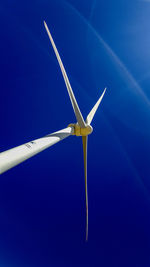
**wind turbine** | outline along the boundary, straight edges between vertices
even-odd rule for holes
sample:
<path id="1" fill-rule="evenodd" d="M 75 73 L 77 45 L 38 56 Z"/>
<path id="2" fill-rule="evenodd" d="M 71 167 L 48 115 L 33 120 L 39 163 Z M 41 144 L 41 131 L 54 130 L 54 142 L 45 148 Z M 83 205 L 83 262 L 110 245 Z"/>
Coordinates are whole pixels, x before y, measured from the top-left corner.
<path id="1" fill-rule="evenodd" d="M 85 187 L 86 209 L 86 240 L 88 240 L 88 201 L 87 178 L 87 149 L 88 135 L 92 133 L 93 129 L 91 125 L 92 120 L 98 107 L 101 102 L 106 90 L 106 87 L 102 94 L 88 115 L 85 122 L 80 110 L 72 89 L 64 67 L 57 49 L 53 39 L 47 25 L 45 21 L 43 22 L 50 40 L 58 61 L 67 89 L 72 105 L 75 115 L 77 123 L 73 124 L 69 124 L 67 128 L 48 135 L 17 147 L 8 150 L 0 153 L 0 174 L 1 174 L 15 166 L 37 154 L 42 151 L 58 142 L 71 135 L 82 136 L 83 149 L 84 163 Z"/>

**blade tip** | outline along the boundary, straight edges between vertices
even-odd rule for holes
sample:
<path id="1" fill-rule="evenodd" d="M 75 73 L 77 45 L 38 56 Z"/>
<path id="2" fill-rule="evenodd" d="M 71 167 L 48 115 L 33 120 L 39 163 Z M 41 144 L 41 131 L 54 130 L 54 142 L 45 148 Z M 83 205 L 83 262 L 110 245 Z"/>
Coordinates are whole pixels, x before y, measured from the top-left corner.
<path id="1" fill-rule="evenodd" d="M 107 89 L 107 87 L 105 87 L 104 91 L 103 91 L 102 95 L 103 97 Z"/>
<path id="2" fill-rule="evenodd" d="M 45 20 L 43 21 L 45 28 L 47 28 L 47 25 Z"/>

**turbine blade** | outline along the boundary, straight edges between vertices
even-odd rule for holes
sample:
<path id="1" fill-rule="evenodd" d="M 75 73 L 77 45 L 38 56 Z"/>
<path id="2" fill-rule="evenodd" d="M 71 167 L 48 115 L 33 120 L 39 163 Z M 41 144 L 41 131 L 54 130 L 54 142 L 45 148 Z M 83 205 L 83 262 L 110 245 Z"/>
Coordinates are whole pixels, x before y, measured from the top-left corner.
<path id="1" fill-rule="evenodd" d="M 106 91 L 106 88 L 105 88 L 102 94 L 99 99 L 94 106 L 88 115 L 86 119 L 86 123 L 89 125 L 90 125 L 95 114 L 101 102 Z"/>
<path id="2" fill-rule="evenodd" d="M 48 35 L 52 45 L 58 61 L 63 77 L 67 88 L 68 92 L 72 105 L 77 121 L 80 126 L 80 127 L 84 128 L 86 125 L 80 110 L 76 100 L 72 89 L 68 78 L 64 67 L 61 59 L 55 44 L 50 32 L 47 25 L 45 21 L 44 20 L 44 25 L 46 29 Z"/>
<path id="3" fill-rule="evenodd" d="M 6 171 L 15 166 L 26 160 L 42 151 L 58 142 L 69 136 L 74 132 L 74 128 L 73 127 L 69 127 L 51 134 L 43 137 L 44 138 L 37 139 L 28 143 L 22 145 L 8 150 L 1 153 L 0 154 L 0 174 L 1 174 Z"/>
<path id="4" fill-rule="evenodd" d="M 88 137 L 86 136 L 82 136 L 83 147 L 84 163 L 84 167 L 85 183 L 85 189 L 86 205 L 86 242 L 88 239 L 88 197 L 87 182 L 87 145 Z"/>

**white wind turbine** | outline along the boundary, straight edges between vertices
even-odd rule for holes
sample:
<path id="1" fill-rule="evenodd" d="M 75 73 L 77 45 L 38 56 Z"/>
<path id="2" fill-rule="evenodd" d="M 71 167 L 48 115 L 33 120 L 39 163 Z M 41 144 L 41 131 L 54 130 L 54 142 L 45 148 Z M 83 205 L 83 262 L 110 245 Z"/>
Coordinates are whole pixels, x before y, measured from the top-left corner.
<path id="1" fill-rule="evenodd" d="M 59 54 L 52 37 L 47 25 L 44 20 L 44 24 L 48 35 L 56 55 L 68 92 L 77 121 L 77 123 L 68 125 L 68 127 L 64 129 L 35 140 L 17 147 L 8 150 L 0 153 L 0 174 L 1 174 L 15 166 L 35 155 L 42 151 L 58 142 L 71 135 L 82 136 L 83 147 L 84 163 L 85 184 L 86 206 L 86 240 L 88 240 L 88 203 L 87 180 L 87 147 L 88 135 L 92 133 L 93 129 L 91 125 L 90 125 L 97 109 L 105 93 L 106 87 L 102 94 L 88 115 L 85 122 L 80 110 L 73 92 L 68 78 L 64 67 Z"/>

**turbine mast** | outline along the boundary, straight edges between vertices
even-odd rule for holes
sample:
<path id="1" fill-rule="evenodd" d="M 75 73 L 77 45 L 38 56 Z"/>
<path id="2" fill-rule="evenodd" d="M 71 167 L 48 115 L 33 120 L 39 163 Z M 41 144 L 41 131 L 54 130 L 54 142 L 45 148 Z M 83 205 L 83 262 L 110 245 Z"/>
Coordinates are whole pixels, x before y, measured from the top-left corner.
<path id="1" fill-rule="evenodd" d="M 72 127 L 67 127 L 67 128 L 45 136 L 41 138 L 35 140 L 24 144 L 20 146 L 10 149 L 1 153 L 0 154 L 0 174 L 1 174 L 6 171 L 35 155 L 58 142 L 68 137 L 74 133 L 74 128 Z"/>

